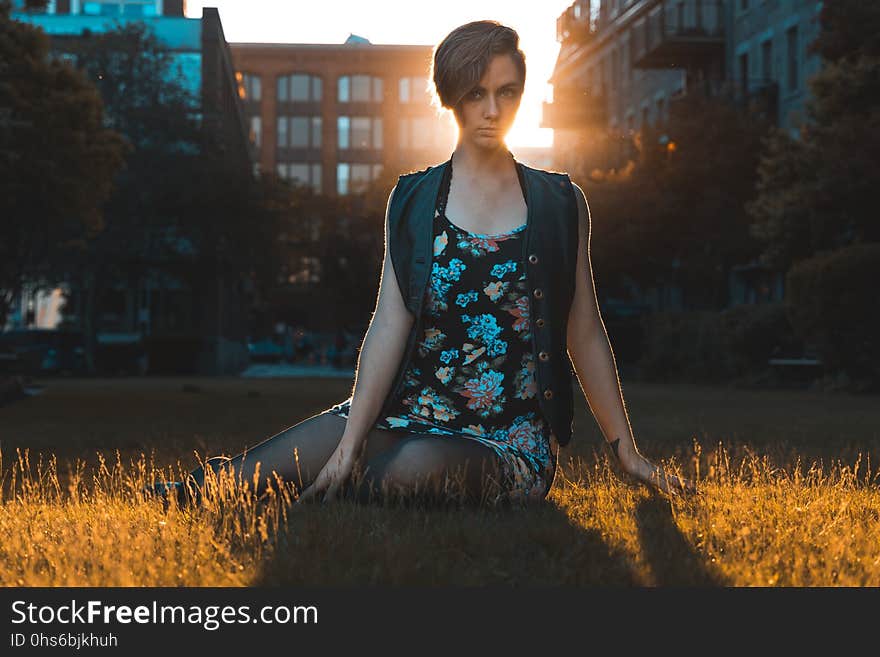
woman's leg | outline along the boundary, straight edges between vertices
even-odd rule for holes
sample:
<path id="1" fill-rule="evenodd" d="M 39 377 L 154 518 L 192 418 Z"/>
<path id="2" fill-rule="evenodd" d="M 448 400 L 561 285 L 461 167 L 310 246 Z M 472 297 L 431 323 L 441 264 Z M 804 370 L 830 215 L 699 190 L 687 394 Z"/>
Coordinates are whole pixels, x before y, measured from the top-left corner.
<path id="1" fill-rule="evenodd" d="M 500 458 L 491 448 L 477 441 L 456 437 L 426 434 L 411 434 L 398 441 L 390 448 L 367 460 L 362 479 L 349 484 L 346 492 L 360 502 L 381 501 L 415 502 L 432 506 L 471 504 L 496 504 L 505 502 L 505 484 Z"/>
<path id="2" fill-rule="evenodd" d="M 347 418 L 328 412 L 322 412 L 299 422 L 230 459 L 219 457 L 207 460 L 206 464 L 216 472 L 222 468 L 234 476 L 235 480 L 252 484 L 255 470 L 259 462 L 260 479 L 257 494 L 264 492 L 269 481 L 275 483 L 273 471 L 282 479 L 296 484 L 297 492 L 301 491 L 312 482 L 338 445 L 347 423 Z M 362 446 L 361 459 L 364 463 L 393 447 L 407 434 L 391 430 L 373 429 L 367 435 Z M 204 469 L 200 466 L 190 473 L 196 485 L 201 489 L 205 478 Z"/>

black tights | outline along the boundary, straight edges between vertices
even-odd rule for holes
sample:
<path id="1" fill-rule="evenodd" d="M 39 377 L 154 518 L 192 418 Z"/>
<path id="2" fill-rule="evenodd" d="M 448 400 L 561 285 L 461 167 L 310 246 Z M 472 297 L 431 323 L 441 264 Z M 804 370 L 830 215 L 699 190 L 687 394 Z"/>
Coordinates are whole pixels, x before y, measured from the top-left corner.
<path id="1" fill-rule="evenodd" d="M 502 478 L 499 459 L 492 449 L 476 441 L 454 437 L 373 429 L 366 436 L 352 475 L 340 490 L 342 496 L 361 502 L 415 502 L 429 505 L 502 503 Z M 339 443 L 347 422 L 345 418 L 329 412 L 323 412 L 305 419 L 232 458 L 216 457 L 205 462 L 217 473 L 223 467 L 237 480 L 253 484 L 255 468 L 260 463 L 260 479 L 255 493 L 262 495 L 269 483 L 276 484 L 273 472 L 285 482 L 293 483 L 299 492 L 312 483 Z M 205 473 L 201 466 L 190 474 L 200 488 L 204 484 Z"/>

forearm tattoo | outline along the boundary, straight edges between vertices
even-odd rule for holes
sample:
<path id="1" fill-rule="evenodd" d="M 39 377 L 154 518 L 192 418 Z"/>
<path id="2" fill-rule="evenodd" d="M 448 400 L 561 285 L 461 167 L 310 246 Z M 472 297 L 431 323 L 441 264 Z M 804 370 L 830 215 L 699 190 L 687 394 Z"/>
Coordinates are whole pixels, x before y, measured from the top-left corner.
<path id="1" fill-rule="evenodd" d="M 618 448 L 620 440 L 620 438 L 618 438 L 613 441 L 610 444 L 616 458 L 619 460 Z"/>

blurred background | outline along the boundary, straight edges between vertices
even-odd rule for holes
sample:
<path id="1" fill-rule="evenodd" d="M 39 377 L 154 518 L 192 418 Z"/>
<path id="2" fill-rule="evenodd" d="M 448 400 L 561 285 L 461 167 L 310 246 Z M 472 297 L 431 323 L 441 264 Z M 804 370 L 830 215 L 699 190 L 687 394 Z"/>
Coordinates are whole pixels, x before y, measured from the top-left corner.
<path id="1" fill-rule="evenodd" d="M 451 2 L 430 9 L 416 24 L 405 3 L 221 2 L 212 8 L 181 0 L 9 0 L 0 3 L 0 383 L 6 400 L 52 377 L 351 375 L 376 299 L 382 255 L 384 206 L 398 175 L 445 161 L 456 145 L 456 126 L 449 112 L 439 107 L 429 75 L 432 48 L 457 24 L 491 17 L 520 31 L 529 69 L 523 104 L 507 144 L 517 158 L 530 166 L 567 172 L 585 191 L 592 215 L 592 266 L 601 310 L 623 379 L 642 382 L 681 382 L 862 392 L 879 390 L 880 234 L 873 193 L 880 185 L 880 7 L 860 0 L 585 0 L 535 3 Z"/>

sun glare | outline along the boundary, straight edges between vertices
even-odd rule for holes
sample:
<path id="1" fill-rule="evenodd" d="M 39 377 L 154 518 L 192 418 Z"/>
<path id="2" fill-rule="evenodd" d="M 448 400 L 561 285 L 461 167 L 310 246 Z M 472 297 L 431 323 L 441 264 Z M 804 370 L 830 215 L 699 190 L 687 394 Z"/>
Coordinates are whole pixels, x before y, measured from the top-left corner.
<path id="1" fill-rule="evenodd" d="M 552 130 L 540 127 L 543 100 L 548 99 L 552 87 L 547 82 L 553 72 L 559 48 L 556 38 L 556 18 L 571 4 L 571 0 L 548 0 L 539 3 L 511 2 L 504 0 L 447 0 L 439 5 L 423 4 L 418 20 L 413 20 L 411 3 L 400 0 L 380 0 L 370 3 L 347 0 L 310 6 L 307 11 L 302 11 L 302 4 L 281 0 L 252 0 L 246 3 L 239 0 L 189 0 L 186 4 L 186 16 L 200 18 L 203 6 L 217 6 L 228 42 L 341 43 L 352 33 L 365 37 L 375 44 L 411 44 L 436 45 L 451 29 L 473 20 L 492 19 L 514 28 L 520 36 L 520 47 L 526 55 L 527 79 L 519 112 L 505 142 L 511 147 L 549 147 L 553 141 Z M 395 21 L 394 16 L 406 17 Z"/>

